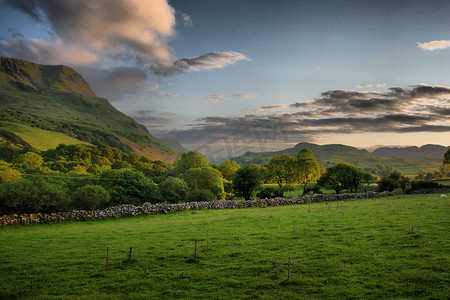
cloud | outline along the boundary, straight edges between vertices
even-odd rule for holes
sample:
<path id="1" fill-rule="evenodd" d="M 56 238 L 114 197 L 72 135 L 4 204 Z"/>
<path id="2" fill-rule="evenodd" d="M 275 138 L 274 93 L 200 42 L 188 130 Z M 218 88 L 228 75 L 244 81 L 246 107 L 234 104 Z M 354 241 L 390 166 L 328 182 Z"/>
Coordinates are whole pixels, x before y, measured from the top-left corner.
<path id="1" fill-rule="evenodd" d="M 366 88 L 373 88 L 373 87 L 377 88 L 381 88 L 386 87 L 386 83 L 382 83 L 384 84 L 359 84 L 355 85 L 355 88 L 359 89 Z"/>
<path id="2" fill-rule="evenodd" d="M 164 0 L 141 1 L 137 0 L 98 0 L 94 1 L 86 0 L 61 1 L 57 0 L 7 0 L 6 4 L 28 15 L 38 22 L 46 23 L 58 38 L 58 42 L 67 48 L 77 46 L 87 52 L 94 53 L 98 56 L 107 53 L 110 58 L 119 56 L 131 58 L 139 62 L 155 62 L 159 64 L 168 64 L 174 60 L 173 52 L 167 45 L 168 41 L 175 36 L 175 20 L 174 9 Z M 62 60 L 58 63 L 71 64 L 71 60 Z M 24 44 L 31 44 L 32 40 L 26 40 Z M 55 41 L 48 41 L 49 44 Z"/>
<path id="3" fill-rule="evenodd" d="M 242 98 L 249 99 L 253 98 L 258 95 L 256 94 L 258 93 L 250 92 L 237 92 L 239 93 L 234 93 L 233 96 L 238 98 Z"/>
<path id="4" fill-rule="evenodd" d="M 63 43 L 59 40 L 53 40 L 31 39 L 25 40 L 14 38 L 9 39 L 11 40 L 0 40 L 0 54 L 4 56 L 21 58 L 32 62 L 44 64 L 55 64 L 78 65 L 88 65 L 96 63 L 100 61 L 100 57 L 97 52 L 92 52 L 76 45 Z"/>
<path id="5" fill-rule="evenodd" d="M 435 41 L 426 42 L 422 43 L 418 42 L 416 43 L 418 47 L 423 49 L 426 50 L 433 51 L 435 50 L 449 48 L 450 46 L 450 40 L 437 40 Z"/>
<path id="6" fill-rule="evenodd" d="M 278 109 L 286 109 L 290 108 L 290 106 L 286 104 L 279 104 L 277 105 L 265 106 L 258 108 L 253 108 L 247 109 L 250 111 L 262 111 Z"/>
<path id="7" fill-rule="evenodd" d="M 225 100 L 227 99 L 225 95 L 219 94 L 211 94 L 207 96 L 200 99 L 207 100 L 209 104 L 210 103 L 214 103 L 214 104 L 220 101 L 221 100 Z"/>
<path id="8" fill-rule="evenodd" d="M 243 54 L 237 52 L 231 51 L 226 52 L 220 52 L 208 53 L 198 57 L 189 58 L 185 58 L 177 61 L 171 64 L 156 64 L 151 66 L 150 70 L 157 75 L 164 76 L 170 76 L 175 74 L 179 74 L 184 72 L 206 70 L 221 68 L 234 64 L 239 61 L 244 60 L 249 60 L 249 58 Z"/>
<path id="9" fill-rule="evenodd" d="M 158 125 L 164 125 L 170 123 L 171 119 L 165 117 L 161 117 L 162 113 L 153 110 L 147 109 L 140 109 L 130 114 L 131 117 L 136 121 L 148 127 L 161 127 Z M 166 115 L 169 113 L 165 114 Z"/>
<path id="10" fill-rule="evenodd" d="M 450 87 L 440 86 L 425 86 L 419 85 L 406 89 L 395 87 L 390 88 L 385 92 L 360 92 L 349 90 L 332 90 L 323 92 L 315 100 L 291 104 L 290 108 L 296 111 L 289 113 L 275 113 L 266 115 L 252 114 L 241 117 L 206 117 L 198 119 L 196 123 L 182 130 L 175 130 L 165 133 L 165 136 L 175 139 L 192 148 L 197 148 L 212 157 L 220 157 L 237 155 L 247 151 L 262 151 L 284 147 L 290 143 L 295 144 L 301 141 L 308 141 L 313 142 L 327 135 L 332 135 L 362 133 L 402 133 L 425 132 L 450 132 Z M 265 106 L 260 109 L 272 109 L 278 106 Z"/>
<path id="11" fill-rule="evenodd" d="M 193 23 L 189 15 L 185 13 L 183 13 L 182 12 L 181 17 L 183 21 L 184 26 L 189 27 L 193 26 Z"/>
<path id="12" fill-rule="evenodd" d="M 108 70 L 84 67 L 80 67 L 78 70 L 89 83 L 96 94 L 102 97 L 104 97 L 111 101 L 119 101 L 124 99 L 128 94 L 134 94 L 146 84 L 147 74 L 143 71 L 137 68 L 129 67 L 119 67 Z"/>
<path id="13" fill-rule="evenodd" d="M 172 94 L 166 93 L 165 92 L 160 90 L 160 85 L 158 84 L 156 84 L 144 91 L 147 93 L 152 94 L 159 98 L 172 98 L 177 96 L 176 94 Z"/>

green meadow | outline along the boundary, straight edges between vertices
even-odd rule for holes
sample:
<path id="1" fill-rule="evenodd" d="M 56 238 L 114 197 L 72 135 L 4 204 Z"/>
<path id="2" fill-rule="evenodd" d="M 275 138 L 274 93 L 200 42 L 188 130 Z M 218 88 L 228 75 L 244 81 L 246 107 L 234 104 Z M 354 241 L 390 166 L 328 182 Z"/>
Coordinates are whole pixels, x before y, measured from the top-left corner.
<path id="1" fill-rule="evenodd" d="M 45 130 L 40 129 L 17 123 L 15 123 L 0 121 L 0 129 L 14 133 L 33 147 L 39 150 L 45 151 L 51 148 L 56 148 L 60 144 L 64 144 L 68 145 L 84 143 L 84 142 L 68 136 L 63 133 Z"/>
<path id="2" fill-rule="evenodd" d="M 408 196 L 404 195 L 375 199 L 367 199 L 315 204 L 228 210 L 202 210 L 99 221 L 1 227 L 0 232 L 0 299 L 142 299 L 146 298 L 225 299 L 260 298 L 266 299 L 345 298 L 371 299 L 388 298 L 425 298 L 444 299 L 450 295 L 450 202 L 449 198 L 440 198 L 440 194 Z"/>

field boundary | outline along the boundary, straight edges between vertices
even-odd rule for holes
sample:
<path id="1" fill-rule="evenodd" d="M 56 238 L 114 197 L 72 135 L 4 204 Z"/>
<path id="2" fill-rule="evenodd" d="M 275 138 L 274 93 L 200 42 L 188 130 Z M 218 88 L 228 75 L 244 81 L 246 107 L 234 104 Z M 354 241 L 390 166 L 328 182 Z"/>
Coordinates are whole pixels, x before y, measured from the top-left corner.
<path id="1" fill-rule="evenodd" d="M 60 212 L 48 214 L 42 213 L 35 214 L 5 215 L 0 218 L 0 226 L 20 224 L 53 223 L 59 223 L 65 221 L 71 221 L 98 220 L 142 215 L 159 214 L 163 214 L 171 212 L 191 210 L 222 209 L 234 209 L 254 207 L 289 205 L 311 203 L 339 201 L 354 199 L 377 198 L 392 195 L 390 192 L 367 192 L 365 193 L 322 194 L 301 196 L 289 199 L 279 198 L 251 200 L 218 200 L 207 202 L 194 202 L 175 204 L 158 204 L 144 203 L 138 206 L 130 205 L 122 205 L 110 207 L 103 210 L 75 210 L 68 212 Z"/>

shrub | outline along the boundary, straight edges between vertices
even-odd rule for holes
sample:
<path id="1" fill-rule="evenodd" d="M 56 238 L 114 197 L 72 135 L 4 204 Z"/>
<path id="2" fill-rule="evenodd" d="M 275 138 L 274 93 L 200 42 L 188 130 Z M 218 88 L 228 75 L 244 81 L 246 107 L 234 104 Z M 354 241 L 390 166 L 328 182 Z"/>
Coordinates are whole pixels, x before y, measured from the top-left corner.
<path id="1" fill-rule="evenodd" d="M 72 194 L 72 204 L 75 209 L 93 210 L 92 209 L 102 208 L 106 206 L 110 199 L 110 195 L 102 186 L 96 185 L 86 185 L 79 188 Z"/>
<path id="2" fill-rule="evenodd" d="M 185 181 L 181 179 L 173 177 L 168 177 L 166 180 L 159 184 L 159 186 L 163 200 L 169 203 L 179 203 L 187 201 L 187 196 L 189 189 Z"/>
<path id="3" fill-rule="evenodd" d="M 0 183 L 8 182 L 12 182 L 18 180 L 22 178 L 21 173 L 11 168 L 7 168 L 3 170 L 0 170 Z"/>
<path id="4" fill-rule="evenodd" d="M 145 202 L 157 203 L 162 201 L 162 198 L 159 187 L 153 181 L 146 177 L 145 177 L 143 173 L 136 170 L 128 169 L 122 170 L 111 170 L 103 172 L 100 176 L 102 180 L 102 185 L 109 193 L 111 197 L 111 205 L 130 204 L 135 205 L 139 205 Z"/>
<path id="5" fill-rule="evenodd" d="M 257 194 L 257 197 L 260 199 L 267 199 L 265 198 L 272 199 L 278 197 L 283 197 L 285 189 L 283 188 L 276 187 L 272 186 L 268 186 L 270 187 L 266 187 Z"/>
<path id="6" fill-rule="evenodd" d="M 401 186 L 398 180 L 395 179 L 390 177 L 383 177 L 378 184 L 378 188 L 380 192 L 387 191 L 391 192 L 395 189 L 398 188 L 402 187 Z"/>
<path id="7" fill-rule="evenodd" d="M 216 196 L 209 190 L 201 189 L 203 190 L 193 190 L 189 191 L 187 198 L 189 202 L 193 202 L 210 201 L 216 200 Z"/>
<path id="8" fill-rule="evenodd" d="M 46 182 L 43 178 L 34 178 L 30 180 L 23 179 L 17 181 L 0 184 L 0 214 L 29 213 L 50 213 L 67 209 L 68 203 L 66 196 L 66 191 L 62 186 Z"/>
<path id="9" fill-rule="evenodd" d="M 436 182 L 430 181 L 412 181 L 411 184 L 411 188 L 412 190 L 427 189 L 432 189 L 441 188 L 442 186 L 442 185 Z"/>
<path id="10" fill-rule="evenodd" d="M 321 194 L 321 186 L 316 184 L 314 185 L 309 185 L 305 187 L 304 191 L 304 195 L 311 194 Z"/>

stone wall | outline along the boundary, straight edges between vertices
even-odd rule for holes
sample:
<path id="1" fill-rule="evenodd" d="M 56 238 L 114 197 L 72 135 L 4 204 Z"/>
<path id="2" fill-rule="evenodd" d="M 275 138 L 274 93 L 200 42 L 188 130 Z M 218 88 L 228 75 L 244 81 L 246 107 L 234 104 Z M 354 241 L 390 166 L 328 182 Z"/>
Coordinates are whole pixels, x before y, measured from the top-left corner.
<path id="1" fill-rule="evenodd" d="M 193 202 L 177 204 L 155 204 L 145 203 L 139 206 L 127 205 L 121 205 L 107 208 L 103 210 L 94 210 L 90 211 L 78 210 L 48 214 L 30 214 L 12 215 L 0 217 L 0 226 L 19 224 L 48 223 L 58 223 L 64 221 L 77 221 L 113 218 L 142 215 L 157 214 L 161 214 L 178 211 L 201 209 L 230 209 L 254 207 L 274 206 L 298 204 L 337 201 L 351 199 L 374 198 L 388 196 L 389 192 L 368 192 L 364 193 L 326 194 L 310 195 L 288 199 L 278 198 L 270 199 L 248 200 L 219 200 L 207 202 Z"/>

